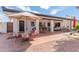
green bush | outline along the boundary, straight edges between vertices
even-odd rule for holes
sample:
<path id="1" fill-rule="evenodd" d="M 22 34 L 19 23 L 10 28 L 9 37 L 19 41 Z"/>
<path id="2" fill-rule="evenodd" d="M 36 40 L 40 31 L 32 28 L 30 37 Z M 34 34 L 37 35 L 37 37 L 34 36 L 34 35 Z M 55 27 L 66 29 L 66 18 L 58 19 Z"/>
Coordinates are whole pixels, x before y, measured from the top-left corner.
<path id="1" fill-rule="evenodd" d="M 76 28 L 76 30 L 79 30 L 79 25 L 77 25 Z"/>

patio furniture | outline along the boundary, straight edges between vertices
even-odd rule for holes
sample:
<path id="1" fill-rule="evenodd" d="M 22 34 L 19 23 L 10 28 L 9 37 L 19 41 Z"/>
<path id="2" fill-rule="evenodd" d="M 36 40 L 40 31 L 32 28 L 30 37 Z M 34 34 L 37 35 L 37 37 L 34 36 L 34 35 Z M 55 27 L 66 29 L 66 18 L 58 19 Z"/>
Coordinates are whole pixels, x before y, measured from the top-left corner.
<path id="1" fill-rule="evenodd" d="M 61 29 L 61 27 L 55 27 L 54 30 L 56 31 L 60 31 Z"/>
<path id="2" fill-rule="evenodd" d="M 35 34 L 32 32 L 33 33 L 28 34 L 30 33 L 17 33 L 14 35 L 9 36 L 7 39 L 15 39 L 15 42 L 19 41 L 23 42 L 28 41 L 34 41 Z"/>
<path id="3" fill-rule="evenodd" d="M 27 33 L 22 35 L 22 39 L 23 43 L 25 41 L 30 41 L 31 39 L 30 35 L 28 34 L 30 33 Z"/>
<path id="4" fill-rule="evenodd" d="M 67 32 L 70 32 L 70 29 L 68 25 L 67 28 Z"/>
<path id="5" fill-rule="evenodd" d="M 15 35 L 15 38 L 21 38 L 22 36 L 22 34 L 18 33 L 20 34 Z"/>
<path id="6" fill-rule="evenodd" d="M 16 33 L 15 35 L 12 33 L 8 33 L 8 35 L 7 39 L 15 39 L 17 37 L 19 36 L 16 36 Z"/>
<path id="7" fill-rule="evenodd" d="M 61 29 L 62 32 L 66 32 L 66 29 Z"/>
<path id="8" fill-rule="evenodd" d="M 17 36 L 19 37 L 16 37 L 16 41 L 19 40 L 22 42 L 29 41 L 34 41 L 33 36 L 33 35 L 28 33 L 24 33 Z"/>

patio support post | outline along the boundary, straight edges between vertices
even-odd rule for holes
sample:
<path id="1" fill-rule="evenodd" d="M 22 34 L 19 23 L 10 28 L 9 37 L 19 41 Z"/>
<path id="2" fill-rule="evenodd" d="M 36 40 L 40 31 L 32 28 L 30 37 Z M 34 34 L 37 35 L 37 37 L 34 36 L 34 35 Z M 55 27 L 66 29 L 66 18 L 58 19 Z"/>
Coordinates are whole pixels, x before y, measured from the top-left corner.
<path id="1" fill-rule="evenodd" d="M 24 24 L 25 22 L 25 28 L 24 26 L 25 30 L 25 33 L 27 33 L 27 20 L 25 18 Z"/>
<path id="2" fill-rule="evenodd" d="M 27 24 L 26 28 L 27 27 L 26 29 L 29 34 L 31 30 L 31 22 L 28 18 L 26 21 L 27 22 L 26 26 Z"/>
<path id="3" fill-rule="evenodd" d="M 50 31 L 53 32 L 54 30 L 54 21 L 52 19 L 50 22 Z"/>
<path id="4" fill-rule="evenodd" d="M 19 33 L 19 21 L 16 19 L 14 19 L 13 22 L 13 32 L 17 33 L 18 31 Z"/>
<path id="5" fill-rule="evenodd" d="M 48 26 L 46 21 L 45 24 L 46 28 Z"/>
<path id="6" fill-rule="evenodd" d="M 37 32 L 39 35 L 39 20 L 36 20 L 36 26 L 35 24 Z"/>

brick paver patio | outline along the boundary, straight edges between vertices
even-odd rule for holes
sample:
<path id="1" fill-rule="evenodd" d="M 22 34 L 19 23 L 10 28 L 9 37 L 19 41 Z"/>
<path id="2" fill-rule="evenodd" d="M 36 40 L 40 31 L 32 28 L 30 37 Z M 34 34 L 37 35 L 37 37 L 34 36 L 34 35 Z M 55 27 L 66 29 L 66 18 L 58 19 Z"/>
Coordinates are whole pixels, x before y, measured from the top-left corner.
<path id="1" fill-rule="evenodd" d="M 74 52 L 79 51 L 79 40 L 74 39 L 70 38 L 67 37 L 68 33 L 60 33 L 54 32 L 56 33 L 47 33 L 43 35 L 42 33 L 40 36 L 36 37 L 34 41 L 28 42 L 21 42 L 19 41 L 15 43 L 15 39 L 11 40 L 9 40 L 5 39 L 10 35 L 8 34 L 0 34 L 0 52 L 20 52 L 24 51 L 29 52 L 52 52 L 50 51 L 55 52 L 72 52 L 70 51 Z"/>

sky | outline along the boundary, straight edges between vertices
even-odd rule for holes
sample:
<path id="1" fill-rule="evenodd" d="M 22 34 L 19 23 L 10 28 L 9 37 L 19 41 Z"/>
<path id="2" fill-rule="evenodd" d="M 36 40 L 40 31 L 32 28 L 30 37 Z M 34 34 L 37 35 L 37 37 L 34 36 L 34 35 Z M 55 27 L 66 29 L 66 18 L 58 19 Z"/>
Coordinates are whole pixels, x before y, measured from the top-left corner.
<path id="1" fill-rule="evenodd" d="M 18 11 L 30 11 L 30 12 L 39 13 L 39 14 L 51 15 L 51 16 L 65 17 L 65 18 L 73 18 L 75 16 L 77 20 L 79 19 L 79 9 L 77 9 L 75 6 L 45 6 L 45 5 L 44 6 L 3 6 L 9 9 L 18 10 Z M 0 18 L 5 18 L 6 21 L 8 18 L 6 18 L 8 16 L 4 15 L 4 13 L 1 7 L 0 7 Z M 3 15 L 1 16 L 1 15 Z M 2 17 L 2 16 L 4 16 Z"/>
<path id="2" fill-rule="evenodd" d="M 0 22 L 5 22 L 9 21 L 9 16 L 8 18 L 6 14 L 5 16 L 3 9 L 2 11 L 2 7 L 0 7 Z"/>

